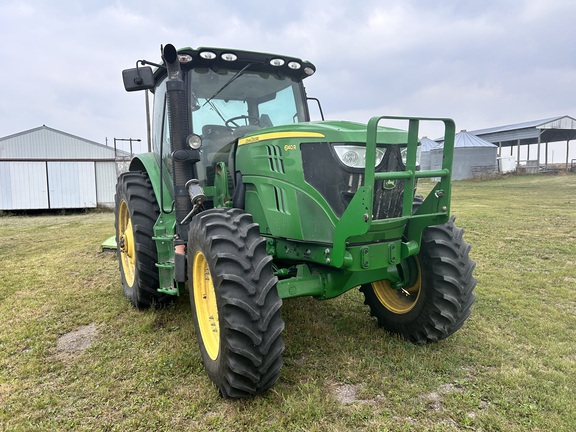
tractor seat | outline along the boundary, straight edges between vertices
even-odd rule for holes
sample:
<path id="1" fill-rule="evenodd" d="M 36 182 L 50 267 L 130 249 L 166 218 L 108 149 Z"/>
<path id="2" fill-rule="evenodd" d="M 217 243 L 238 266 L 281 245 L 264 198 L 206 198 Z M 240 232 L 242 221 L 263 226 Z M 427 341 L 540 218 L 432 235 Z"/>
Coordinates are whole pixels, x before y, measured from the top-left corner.
<path id="1" fill-rule="evenodd" d="M 208 163 L 212 164 L 220 161 L 215 159 L 217 154 L 221 153 L 223 150 L 233 142 L 235 138 L 228 127 L 221 125 L 204 125 L 202 128 L 203 153 L 205 156 Z"/>
<path id="2" fill-rule="evenodd" d="M 245 135 L 247 134 L 258 130 L 261 129 L 261 126 L 255 125 L 248 125 L 246 126 L 242 126 L 235 128 L 232 134 L 234 138 L 234 139 L 241 138 Z"/>

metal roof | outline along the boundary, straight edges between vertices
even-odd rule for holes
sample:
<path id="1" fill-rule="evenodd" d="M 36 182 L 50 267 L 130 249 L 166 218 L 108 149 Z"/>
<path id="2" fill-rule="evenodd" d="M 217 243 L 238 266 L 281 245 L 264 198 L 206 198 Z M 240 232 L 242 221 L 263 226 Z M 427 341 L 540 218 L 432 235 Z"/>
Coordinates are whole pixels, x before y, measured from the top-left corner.
<path id="1" fill-rule="evenodd" d="M 421 146 L 421 151 L 425 152 L 433 149 L 439 146 L 439 143 L 426 137 L 424 137 L 420 140 Z"/>
<path id="2" fill-rule="evenodd" d="M 469 132 L 492 143 L 499 144 L 503 146 L 524 145 L 538 143 L 565 141 L 576 139 L 576 119 L 569 116 L 559 116 L 550 118 L 484 129 Z"/>
<path id="3" fill-rule="evenodd" d="M 455 137 L 454 148 L 468 148 L 491 147 L 497 147 L 496 145 L 479 137 L 474 135 L 466 130 L 462 130 L 462 131 L 456 134 Z M 443 147 L 443 142 L 442 140 L 438 146 L 439 147 Z"/>
<path id="4" fill-rule="evenodd" d="M 114 159 L 115 155 L 114 148 L 43 125 L 42 126 L 0 138 L 0 159 L 20 159 L 33 160 L 40 159 L 44 160 L 51 159 L 66 160 L 66 159 L 89 160 Z M 116 150 L 116 156 L 130 155 L 127 151 Z"/>
<path id="5" fill-rule="evenodd" d="M 455 148 L 485 147 L 495 147 L 497 146 L 488 141 L 472 134 L 464 130 L 455 135 L 455 142 L 454 144 Z"/>

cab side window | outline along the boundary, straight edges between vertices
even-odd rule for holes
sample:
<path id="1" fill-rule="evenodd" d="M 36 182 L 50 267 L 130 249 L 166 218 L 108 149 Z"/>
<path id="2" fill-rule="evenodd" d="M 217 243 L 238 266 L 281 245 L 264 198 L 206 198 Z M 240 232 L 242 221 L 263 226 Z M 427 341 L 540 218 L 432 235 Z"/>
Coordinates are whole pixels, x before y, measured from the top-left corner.
<path id="1" fill-rule="evenodd" d="M 153 135 L 153 150 L 156 154 L 161 155 L 161 157 L 170 172 L 172 167 L 170 156 L 170 134 L 168 117 L 167 113 L 166 92 L 166 82 L 165 80 L 156 87 L 154 100 Z"/>
<path id="2" fill-rule="evenodd" d="M 153 133 L 153 148 L 154 152 L 159 154 L 160 150 L 160 143 L 162 142 L 162 138 L 164 126 L 163 126 L 165 115 L 165 106 L 166 87 L 165 80 L 156 87 L 154 94 L 153 119 L 152 125 Z"/>

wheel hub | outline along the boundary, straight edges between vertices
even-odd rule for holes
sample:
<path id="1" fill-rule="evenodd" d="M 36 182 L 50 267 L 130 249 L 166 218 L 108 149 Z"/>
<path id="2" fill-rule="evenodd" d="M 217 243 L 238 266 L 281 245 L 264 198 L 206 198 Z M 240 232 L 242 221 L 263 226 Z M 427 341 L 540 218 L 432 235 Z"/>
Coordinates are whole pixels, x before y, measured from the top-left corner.
<path id="1" fill-rule="evenodd" d="M 373 290 L 381 304 L 390 311 L 396 314 L 404 314 L 410 312 L 416 304 L 420 295 L 421 289 L 421 281 L 420 266 L 417 259 L 413 259 L 402 263 L 398 268 L 401 279 L 400 283 L 394 283 L 384 280 L 372 283 Z"/>
<path id="2" fill-rule="evenodd" d="M 216 360 L 219 354 L 220 348 L 220 335 L 219 318 L 216 299 L 216 295 L 209 267 L 205 257 L 201 252 L 197 252 L 194 257 L 193 264 L 193 278 L 194 302 L 197 319 L 204 347 L 208 355 L 212 360 Z"/>
<path id="3" fill-rule="evenodd" d="M 128 258 L 132 259 L 133 257 L 133 251 L 131 239 L 130 240 L 131 233 L 125 232 L 120 236 L 119 242 L 119 246 L 122 253 L 126 254 Z M 130 223 L 127 229 L 132 227 Z"/>
<path id="4" fill-rule="evenodd" d="M 127 251 L 126 245 L 127 243 L 125 235 L 122 235 L 119 240 L 119 247 L 122 252 L 126 253 Z"/>
<path id="5" fill-rule="evenodd" d="M 122 201 L 119 211 L 119 234 L 118 232 L 119 250 L 123 272 L 128 285 L 132 286 L 134 282 L 136 262 L 134 246 L 134 241 L 132 223 L 128 207 L 126 202 Z"/>

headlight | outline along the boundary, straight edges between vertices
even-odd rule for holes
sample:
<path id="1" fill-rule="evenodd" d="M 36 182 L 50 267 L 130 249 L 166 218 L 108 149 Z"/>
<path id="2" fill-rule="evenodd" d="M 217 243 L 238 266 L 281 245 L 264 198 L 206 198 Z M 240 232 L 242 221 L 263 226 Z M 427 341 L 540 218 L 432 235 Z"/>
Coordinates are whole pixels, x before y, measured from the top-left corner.
<path id="1" fill-rule="evenodd" d="M 188 63 L 192 61 L 192 57 L 190 55 L 186 54 L 179 54 L 178 57 L 180 63 Z"/>
<path id="2" fill-rule="evenodd" d="M 238 58 L 236 54 L 232 53 L 225 53 L 221 54 L 222 61 L 223 60 L 231 62 L 236 61 Z"/>
<path id="3" fill-rule="evenodd" d="M 202 144 L 202 140 L 200 136 L 195 134 L 190 134 L 187 138 L 187 142 L 188 146 L 192 149 L 198 149 L 200 148 Z"/>
<path id="4" fill-rule="evenodd" d="M 208 51 L 203 51 L 198 55 L 204 59 L 211 60 L 216 58 L 217 56 L 214 52 Z"/>
<path id="5" fill-rule="evenodd" d="M 361 146 L 345 145 L 335 145 L 334 149 L 338 157 L 343 164 L 349 167 L 354 168 L 365 168 L 366 148 Z M 376 151 L 376 155 L 375 166 L 377 166 L 381 163 L 384 156 L 384 150 L 377 148 Z"/>
<path id="6" fill-rule="evenodd" d="M 310 67 L 306 67 L 305 66 L 304 71 L 307 76 L 310 76 L 314 74 L 315 72 L 316 71 L 312 68 Z"/>
<path id="7" fill-rule="evenodd" d="M 406 146 L 401 149 L 401 155 L 403 164 L 406 165 L 407 163 L 407 154 L 408 150 Z M 421 154 L 421 145 L 417 145 L 416 158 L 416 166 L 420 166 Z"/>

